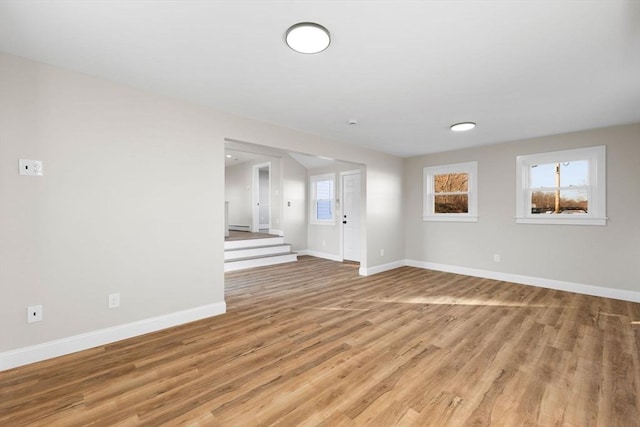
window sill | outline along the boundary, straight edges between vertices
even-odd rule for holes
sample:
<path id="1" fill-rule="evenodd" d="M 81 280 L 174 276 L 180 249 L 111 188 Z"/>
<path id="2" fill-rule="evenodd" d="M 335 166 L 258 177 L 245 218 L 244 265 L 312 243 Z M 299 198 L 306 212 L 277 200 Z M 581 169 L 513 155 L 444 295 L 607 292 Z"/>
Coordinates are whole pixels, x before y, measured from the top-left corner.
<path id="1" fill-rule="evenodd" d="M 423 221 L 436 222 L 478 222 L 478 216 L 465 216 L 441 215 L 443 216 L 437 215 L 439 216 L 423 216 Z"/>
<path id="2" fill-rule="evenodd" d="M 556 218 L 558 217 L 550 218 L 539 218 L 519 217 L 515 218 L 517 224 L 532 224 L 555 225 L 584 225 L 601 226 L 605 226 L 608 218 Z"/>

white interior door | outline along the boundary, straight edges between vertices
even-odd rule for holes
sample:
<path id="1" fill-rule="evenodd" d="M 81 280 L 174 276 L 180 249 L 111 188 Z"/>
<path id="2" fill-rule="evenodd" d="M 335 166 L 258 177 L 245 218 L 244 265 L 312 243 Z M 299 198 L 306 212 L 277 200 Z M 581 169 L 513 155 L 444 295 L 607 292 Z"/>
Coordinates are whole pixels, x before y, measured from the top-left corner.
<path id="1" fill-rule="evenodd" d="M 360 172 L 344 174 L 342 177 L 342 213 L 343 235 L 343 259 L 360 262 Z"/>

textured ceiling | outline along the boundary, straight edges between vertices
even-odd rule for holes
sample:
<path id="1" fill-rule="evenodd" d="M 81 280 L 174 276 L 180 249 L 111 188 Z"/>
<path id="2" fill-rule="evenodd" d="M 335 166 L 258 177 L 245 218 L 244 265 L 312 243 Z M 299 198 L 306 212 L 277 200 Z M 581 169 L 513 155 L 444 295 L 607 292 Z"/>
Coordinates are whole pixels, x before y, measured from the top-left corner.
<path id="1" fill-rule="evenodd" d="M 566 1 L 216 1 L 189 0 L 173 1 L 60 1 L 0 0 L 0 51 L 26 57 L 157 92 L 211 106 L 218 109 L 290 127 L 343 142 L 403 156 L 407 156 L 640 121 L 640 0 Z M 301 21 L 315 21 L 327 27 L 333 36 L 330 48 L 317 55 L 298 55 L 282 42 L 287 27 Z M 451 133 L 450 124 L 467 120 L 476 121 L 479 127 L 467 133 Z M 349 119 L 359 120 L 356 126 L 347 125 Z"/>

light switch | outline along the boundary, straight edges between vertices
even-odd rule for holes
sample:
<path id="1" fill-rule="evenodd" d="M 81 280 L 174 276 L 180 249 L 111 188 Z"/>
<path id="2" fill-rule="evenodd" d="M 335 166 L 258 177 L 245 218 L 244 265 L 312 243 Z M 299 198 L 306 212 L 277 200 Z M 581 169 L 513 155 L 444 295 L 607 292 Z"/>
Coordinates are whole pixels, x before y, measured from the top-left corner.
<path id="1" fill-rule="evenodd" d="M 19 174 L 27 176 L 43 176 L 43 165 L 42 161 L 35 160 L 19 159 Z"/>

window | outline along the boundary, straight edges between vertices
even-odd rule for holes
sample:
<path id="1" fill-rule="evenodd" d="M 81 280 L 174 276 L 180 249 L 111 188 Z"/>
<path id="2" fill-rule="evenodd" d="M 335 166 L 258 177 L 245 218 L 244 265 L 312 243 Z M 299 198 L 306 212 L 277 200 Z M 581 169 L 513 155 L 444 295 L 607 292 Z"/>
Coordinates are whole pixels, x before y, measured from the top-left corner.
<path id="1" fill-rule="evenodd" d="M 311 224 L 324 224 L 333 225 L 335 222 L 335 199 L 334 195 L 335 183 L 335 174 L 325 174 L 325 175 L 310 176 L 311 190 L 311 216 L 310 220 Z"/>
<path id="2" fill-rule="evenodd" d="M 520 156 L 517 157 L 517 192 L 516 223 L 606 225 L 606 153 L 605 146 L 587 148 Z"/>
<path id="3" fill-rule="evenodd" d="M 424 184 L 423 221 L 454 221 L 477 222 L 477 162 L 470 162 L 424 168 Z"/>

